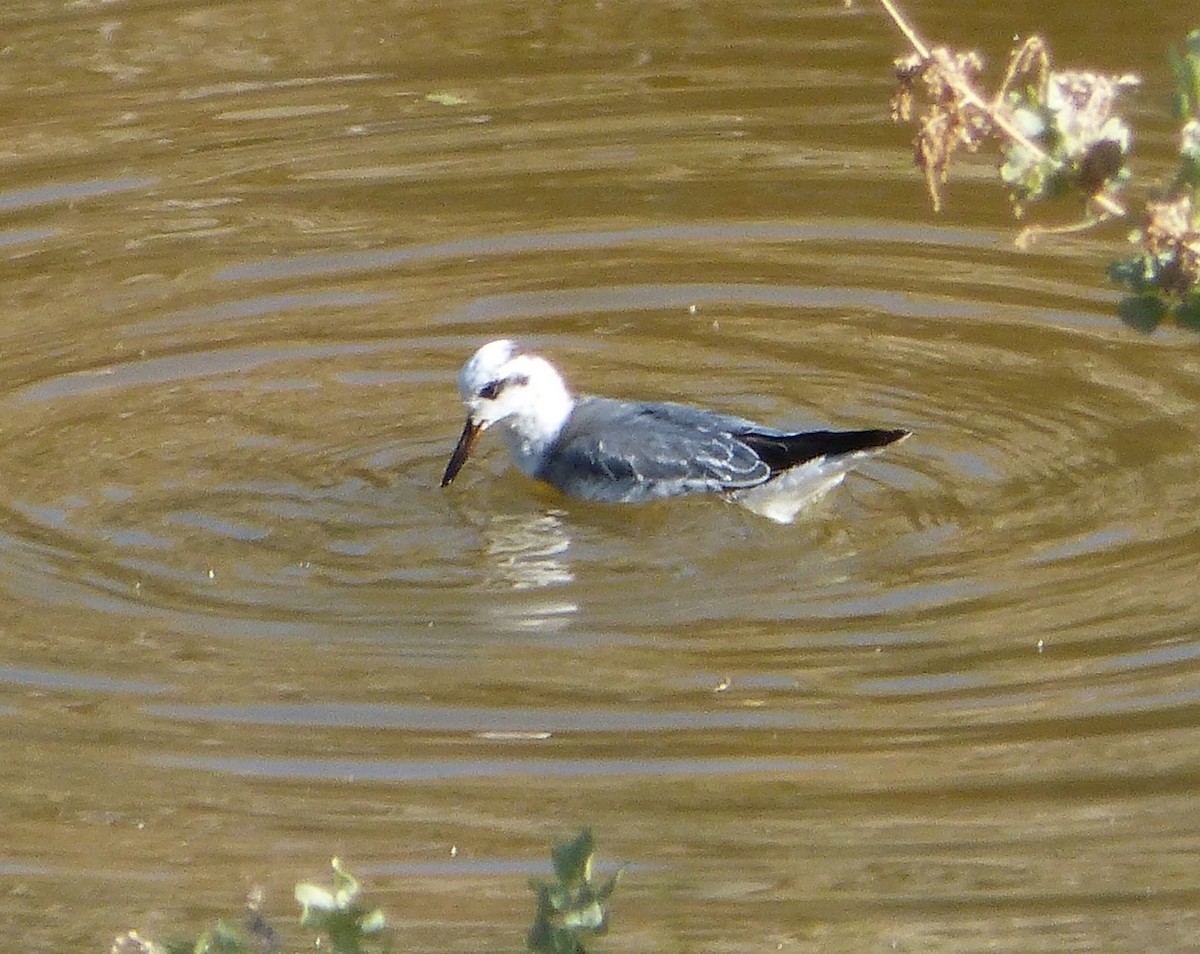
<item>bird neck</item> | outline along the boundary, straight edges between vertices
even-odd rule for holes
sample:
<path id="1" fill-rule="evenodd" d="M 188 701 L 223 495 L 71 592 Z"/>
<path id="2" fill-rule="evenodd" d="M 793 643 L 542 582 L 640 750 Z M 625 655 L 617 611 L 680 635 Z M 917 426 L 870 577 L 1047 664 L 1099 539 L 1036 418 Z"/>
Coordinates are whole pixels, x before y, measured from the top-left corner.
<path id="1" fill-rule="evenodd" d="M 523 472 L 534 477 L 541 468 L 546 456 L 560 435 L 576 405 L 564 386 L 553 394 L 543 393 L 534 409 L 528 413 L 514 416 L 504 421 L 504 436 L 514 459 Z"/>

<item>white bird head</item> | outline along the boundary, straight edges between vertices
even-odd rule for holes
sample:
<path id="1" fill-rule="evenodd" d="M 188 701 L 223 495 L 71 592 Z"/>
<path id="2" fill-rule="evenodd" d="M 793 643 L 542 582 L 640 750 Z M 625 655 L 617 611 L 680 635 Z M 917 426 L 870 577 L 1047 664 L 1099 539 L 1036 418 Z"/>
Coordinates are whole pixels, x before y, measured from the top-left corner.
<path id="1" fill-rule="evenodd" d="M 513 340 L 501 339 L 485 344 L 465 363 L 458 376 L 459 392 L 469 411 L 466 423 L 442 479 L 443 488 L 452 482 L 465 463 L 479 434 L 494 424 L 504 422 L 507 426 L 514 455 L 523 469 L 529 470 L 558 435 L 570 414 L 574 403 L 562 378 L 554 367 L 540 356 L 520 352 Z"/>

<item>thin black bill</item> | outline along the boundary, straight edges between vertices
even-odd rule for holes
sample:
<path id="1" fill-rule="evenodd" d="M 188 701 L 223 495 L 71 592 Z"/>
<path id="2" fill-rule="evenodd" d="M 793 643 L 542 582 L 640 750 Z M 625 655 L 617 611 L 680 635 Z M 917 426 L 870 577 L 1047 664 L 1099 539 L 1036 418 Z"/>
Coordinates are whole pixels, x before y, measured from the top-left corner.
<path id="1" fill-rule="evenodd" d="M 454 480 L 465 463 L 478 436 L 482 429 L 481 425 L 477 423 L 468 417 L 458 442 L 450 458 L 441 482 L 441 487 L 446 487 Z"/>

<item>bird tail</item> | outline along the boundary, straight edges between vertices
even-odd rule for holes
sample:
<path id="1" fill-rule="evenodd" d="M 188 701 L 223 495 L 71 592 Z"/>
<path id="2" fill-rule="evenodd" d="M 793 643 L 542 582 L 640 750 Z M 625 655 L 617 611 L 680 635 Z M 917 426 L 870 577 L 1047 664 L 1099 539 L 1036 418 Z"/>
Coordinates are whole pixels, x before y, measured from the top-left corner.
<path id="1" fill-rule="evenodd" d="M 868 429 L 848 431 L 833 431 L 825 430 L 783 435 L 766 434 L 754 432 L 738 435 L 739 439 L 753 450 L 770 468 L 773 473 L 778 473 L 820 457 L 833 458 L 878 450 L 909 437 L 911 432 L 901 429 Z"/>

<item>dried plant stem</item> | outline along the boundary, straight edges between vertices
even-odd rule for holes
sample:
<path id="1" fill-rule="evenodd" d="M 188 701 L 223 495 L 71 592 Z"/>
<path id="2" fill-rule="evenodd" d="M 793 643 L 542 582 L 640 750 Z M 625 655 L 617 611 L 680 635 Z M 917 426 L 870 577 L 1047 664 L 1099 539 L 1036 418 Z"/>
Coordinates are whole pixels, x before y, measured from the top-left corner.
<path id="1" fill-rule="evenodd" d="M 1014 238 L 1014 244 L 1021 249 L 1027 249 L 1031 247 L 1036 239 L 1045 235 L 1053 235 L 1058 236 L 1082 233 L 1091 229 L 1101 222 L 1105 221 L 1107 217 L 1103 214 L 1095 217 L 1087 217 L 1079 222 L 1055 226 L 1032 225 L 1025 228 Z"/>
<path id="2" fill-rule="evenodd" d="M 915 51 L 923 58 L 928 59 L 930 55 L 929 48 L 890 0 L 878 0 L 897 27 L 906 37 Z"/>
<path id="3" fill-rule="evenodd" d="M 946 80 L 964 103 L 980 110 L 1013 142 L 1018 144 L 1040 160 L 1047 160 L 1048 156 L 1044 149 L 1014 126 L 1001 101 L 1012 77 L 1007 79 L 996 99 L 990 102 L 984 100 L 970 83 L 963 80 L 958 70 L 953 69 L 948 51 L 942 48 L 931 49 L 907 20 L 892 0 L 877 0 L 920 58 L 927 60 L 933 60 L 946 67 L 944 71 Z M 1090 198 L 1099 211 L 1101 218 L 1125 216 L 1125 209 L 1113 199 L 1102 192 L 1098 192 Z"/>

